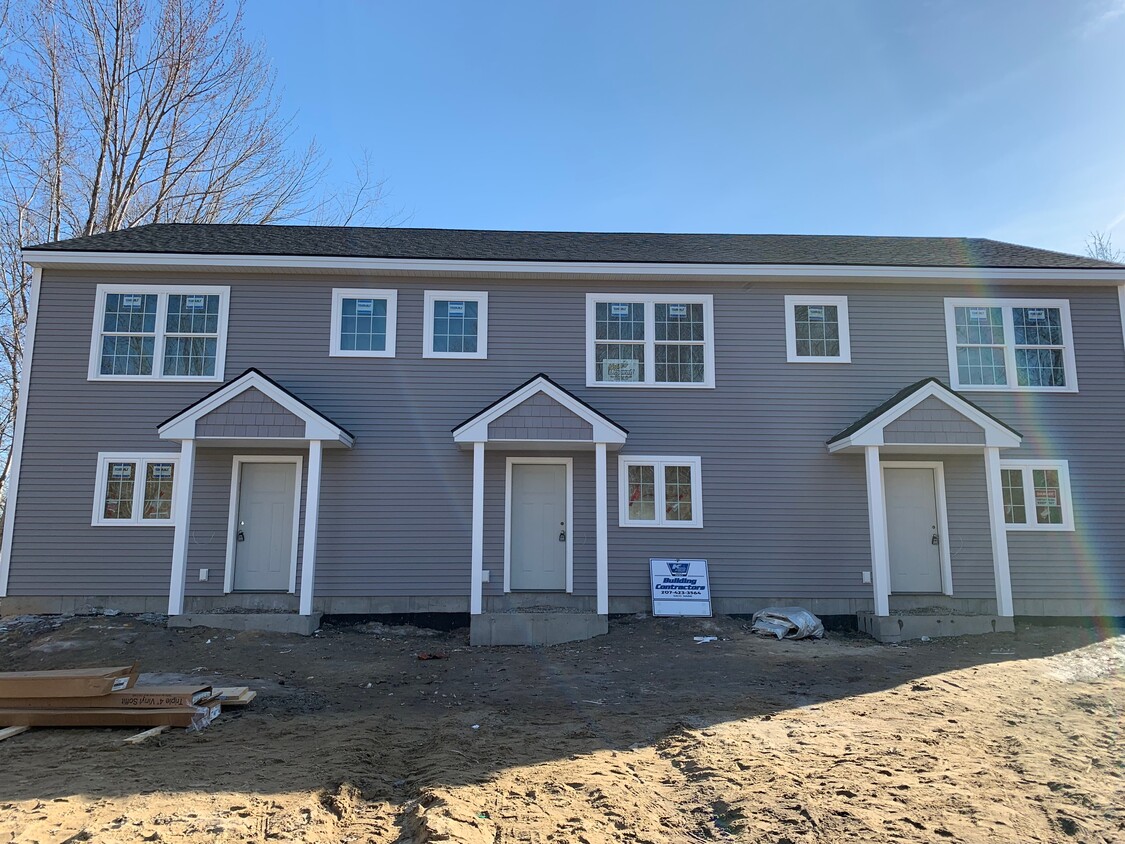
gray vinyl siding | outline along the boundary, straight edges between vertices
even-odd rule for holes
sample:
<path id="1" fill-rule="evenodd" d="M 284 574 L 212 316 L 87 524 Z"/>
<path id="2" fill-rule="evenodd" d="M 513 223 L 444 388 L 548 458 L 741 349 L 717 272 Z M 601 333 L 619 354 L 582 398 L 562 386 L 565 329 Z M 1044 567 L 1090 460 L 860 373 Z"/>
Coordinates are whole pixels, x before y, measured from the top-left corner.
<path id="1" fill-rule="evenodd" d="M 540 393 L 530 397 L 519 405 L 491 422 L 488 427 L 488 439 L 542 439 L 592 441 L 592 425 L 579 417 L 546 394 Z"/>
<path id="2" fill-rule="evenodd" d="M 884 427 L 884 442 L 889 443 L 922 444 L 984 444 L 984 429 L 934 396 L 924 400 L 895 420 Z"/>
<path id="3" fill-rule="evenodd" d="M 861 573 L 871 567 L 863 456 L 828 454 L 824 441 L 906 385 L 930 375 L 949 381 L 942 297 L 975 295 L 973 284 L 906 281 L 898 284 L 808 280 L 634 281 L 321 277 L 200 274 L 199 284 L 231 283 L 226 379 L 255 366 L 356 435 L 355 448 L 325 451 L 316 582 L 317 596 L 449 596 L 468 609 L 472 457 L 452 444 L 451 429 L 541 370 L 630 431 L 625 453 L 702 457 L 703 529 L 618 527 L 617 455 L 608 455 L 610 597 L 646 596 L 649 557 L 702 557 L 710 560 L 715 597 L 871 598 Z M 15 527 L 10 594 L 167 594 L 172 529 L 90 526 L 97 451 L 174 451 L 178 445 L 157 440 L 155 426 L 209 392 L 215 384 L 86 381 L 95 283 L 145 281 L 144 275 L 46 271 L 44 277 L 27 415 L 27 432 Z M 1125 455 L 1118 445 L 1125 413 L 1125 357 L 1116 289 L 1060 285 L 1002 288 L 1002 296 L 1070 299 L 1081 391 L 1077 394 L 973 393 L 969 397 L 1025 435 L 1024 447 L 1005 456 L 1068 458 L 1078 533 L 1009 533 L 1015 598 L 1125 598 L 1125 522 L 1121 515 Z M 585 387 L 585 293 L 610 289 L 624 293 L 669 292 L 715 294 L 716 389 Z M 992 568 L 980 457 L 937 457 L 946 463 L 956 591 L 991 598 Z M 331 288 L 363 286 L 399 290 L 396 359 L 329 357 Z M 488 360 L 422 359 L 423 290 L 488 290 L 490 343 Z M 786 363 L 783 296 L 789 292 L 849 296 L 852 364 Z M 230 488 L 230 457 L 200 449 L 187 586 L 190 595 L 217 587 L 197 580 L 198 567 L 221 561 Z M 575 459 L 575 592 L 593 593 L 593 457 L 588 452 L 566 452 Z M 502 589 L 504 452 L 489 452 L 486 463 L 485 566 L 493 574 L 488 593 Z"/>
<path id="4" fill-rule="evenodd" d="M 266 438 L 299 438 L 305 436 L 305 425 L 303 421 L 258 390 L 251 388 L 233 398 L 214 410 L 197 420 L 195 431 L 197 437 Z"/>

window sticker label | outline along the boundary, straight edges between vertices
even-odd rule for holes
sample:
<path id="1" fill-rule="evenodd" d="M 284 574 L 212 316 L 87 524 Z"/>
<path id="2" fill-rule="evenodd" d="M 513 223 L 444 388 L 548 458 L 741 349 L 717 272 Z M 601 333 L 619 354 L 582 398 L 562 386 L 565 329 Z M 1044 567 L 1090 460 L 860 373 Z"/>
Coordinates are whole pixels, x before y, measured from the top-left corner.
<path id="1" fill-rule="evenodd" d="M 462 301 L 458 302 L 447 302 L 447 312 L 449 317 L 458 316 L 464 316 L 465 312 L 465 302 Z"/>
<path id="2" fill-rule="evenodd" d="M 630 313 L 630 306 L 627 304 L 610 304 L 610 316 L 619 318 L 628 317 Z"/>
<path id="3" fill-rule="evenodd" d="M 205 303 L 205 297 L 201 295 L 196 296 L 187 296 L 185 300 L 185 306 L 190 309 L 199 309 L 204 307 Z"/>
<path id="4" fill-rule="evenodd" d="M 640 380 L 640 362 L 636 359 L 604 359 L 603 364 L 603 380 L 619 382 L 635 382 Z"/>
<path id="5" fill-rule="evenodd" d="M 115 479 L 128 479 L 132 477 L 133 469 L 133 465 L 125 463 L 116 463 L 111 465 L 111 477 Z"/>
<path id="6" fill-rule="evenodd" d="M 366 299 L 368 300 L 355 300 L 355 309 L 357 314 L 364 314 L 369 315 L 373 313 L 374 307 L 374 300 Z M 452 308 L 450 310 L 452 313 Z"/>
<path id="7" fill-rule="evenodd" d="M 172 464 L 152 464 L 151 467 L 152 477 L 155 479 L 168 479 L 172 477 Z"/>
<path id="8" fill-rule="evenodd" d="M 122 296 L 121 301 L 123 307 L 128 308 L 134 308 L 142 306 L 142 296 L 138 294 L 128 294 Z"/>
<path id="9" fill-rule="evenodd" d="M 687 304 L 671 304 L 668 308 L 668 316 L 671 318 L 682 318 L 687 316 Z"/>
<path id="10" fill-rule="evenodd" d="M 1053 507 L 1058 506 L 1058 491 L 1054 489 L 1038 489 L 1036 492 L 1036 506 L 1048 506 Z"/>
<path id="11" fill-rule="evenodd" d="M 650 564 L 653 616 L 679 616 L 708 617 L 712 616 L 707 560 L 664 559 L 652 558 Z"/>
<path id="12" fill-rule="evenodd" d="M 825 311 L 824 306 L 808 306 L 807 311 L 809 320 L 823 321 L 825 318 Z"/>
<path id="13" fill-rule="evenodd" d="M 971 320 L 978 321 L 985 321 L 988 317 L 988 309 L 980 307 L 969 308 L 969 314 Z"/>
<path id="14" fill-rule="evenodd" d="M 1046 318 L 1045 309 L 1039 308 L 1031 308 L 1026 311 L 1026 318 L 1030 321 L 1041 321 Z"/>

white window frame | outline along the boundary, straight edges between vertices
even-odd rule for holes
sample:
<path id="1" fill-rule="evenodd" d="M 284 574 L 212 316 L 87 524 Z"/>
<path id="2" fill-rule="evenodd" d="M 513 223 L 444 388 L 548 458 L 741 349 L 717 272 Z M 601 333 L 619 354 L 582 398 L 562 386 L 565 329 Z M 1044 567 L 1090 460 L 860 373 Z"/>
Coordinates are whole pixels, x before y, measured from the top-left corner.
<path id="1" fill-rule="evenodd" d="M 715 345 L 713 311 L 713 294 L 659 294 L 617 293 L 613 294 L 589 293 L 586 297 L 586 385 L 590 387 L 607 388 L 709 389 L 715 388 Z M 609 382 L 596 380 L 596 306 L 600 303 L 620 303 L 643 304 L 645 325 L 645 380 L 636 382 Z M 704 357 L 705 377 L 703 382 L 659 382 L 655 380 L 656 367 L 655 362 L 655 306 L 657 304 L 701 304 L 703 308 L 704 330 Z"/>
<path id="2" fill-rule="evenodd" d="M 446 359 L 487 359 L 488 317 L 488 293 L 480 291 L 473 292 L 468 291 L 426 290 L 424 298 L 423 358 Z M 478 339 L 476 352 L 437 352 L 433 350 L 433 323 L 435 301 L 474 301 L 478 303 Z"/>
<path id="3" fill-rule="evenodd" d="M 180 452 L 99 452 L 98 457 L 91 525 L 96 526 L 133 526 L 174 527 L 176 523 L 176 509 L 175 494 L 178 480 Z M 170 519 L 143 519 L 144 481 L 148 463 L 173 463 L 173 487 Z M 114 462 L 131 462 L 137 466 L 134 482 L 132 517 L 128 519 L 109 519 L 104 516 L 105 499 L 108 480 L 108 465 Z"/>
<path id="4" fill-rule="evenodd" d="M 1078 393 L 1078 384 L 1069 301 L 1065 299 L 1027 298 L 1010 299 L 1006 298 L 946 298 L 944 302 L 948 359 L 950 383 L 953 389 L 959 391 L 994 392 L 1033 392 Z M 1059 309 L 1063 340 L 1063 353 L 1064 367 L 1067 383 L 1065 387 L 1019 386 L 1017 381 L 1013 308 L 1050 308 Z M 1005 340 L 1004 347 L 1005 369 L 1008 381 L 1007 385 L 977 385 L 960 383 L 957 362 L 955 311 L 957 307 L 1001 308 Z"/>
<path id="5" fill-rule="evenodd" d="M 851 363 L 850 330 L 847 296 L 786 295 L 784 299 L 785 303 L 785 322 L 787 362 L 794 363 Z M 797 351 L 797 343 L 795 322 L 795 306 L 811 306 L 823 305 L 836 307 L 839 336 L 840 354 L 835 356 L 798 356 Z"/>
<path id="6" fill-rule="evenodd" d="M 224 382 L 225 378 L 225 360 L 229 311 L 229 287 L 201 285 L 146 285 L 98 284 L 96 290 L 96 296 L 88 373 L 88 381 L 100 381 L 194 383 Z M 153 360 L 153 373 L 146 375 L 103 375 L 100 370 L 106 295 L 119 294 L 158 295 Z M 163 376 L 167 313 L 169 295 L 219 295 L 219 315 L 216 349 L 215 374 L 211 376 Z"/>
<path id="7" fill-rule="evenodd" d="M 1022 470 L 1025 510 L 1028 520 L 1024 523 L 1009 523 L 1005 521 L 1005 528 L 1009 531 L 1039 531 L 1074 532 L 1074 520 L 1072 496 L 1069 474 L 1069 462 L 1065 460 L 1000 460 L 1000 470 Z M 1032 470 L 1056 470 L 1059 476 L 1060 498 L 1063 520 L 1062 524 L 1038 524 L 1034 499 L 1034 487 Z"/>
<path id="8" fill-rule="evenodd" d="M 330 356 L 345 357 L 360 357 L 391 358 L 395 357 L 396 351 L 397 318 L 397 290 L 353 288 L 333 288 L 332 296 Z M 345 350 L 341 348 L 342 310 L 343 299 L 380 299 L 386 301 L 386 346 L 384 350 Z"/>
<path id="9" fill-rule="evenodd" d="M 618 466 L 619 498 L 619 527 L 673 528 L 700 528 L 704 527 L 702 488 L 701 456 L 663 456 L 619 455 Z M 692 507 L 693 519 L 689 521 L 670 521 L 666 519 L 664 468 L 669 466 L 689 466 L 691 470 Z M 631 520 L 628 516 L 628 467 L 636 465 L 654 467 L 655 506 L 656 519 L 652 521 Z"/>

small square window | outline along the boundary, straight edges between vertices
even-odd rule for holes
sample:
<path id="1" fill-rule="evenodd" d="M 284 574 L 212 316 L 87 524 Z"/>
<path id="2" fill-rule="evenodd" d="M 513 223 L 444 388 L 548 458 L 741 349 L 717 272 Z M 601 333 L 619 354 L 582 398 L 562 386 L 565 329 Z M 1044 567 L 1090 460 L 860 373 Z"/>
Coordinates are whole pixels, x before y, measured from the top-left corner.
<path id="1" fill-rule="evenodd" d="M 487 357 L 487 292 L 425 291 L 423 357 L 483 359 Z"/>
<path id="2" fill-rule="evenodd" d="M 330 355 L 353 357 L 395 357 L 397 316 L 397 292 L 393 290 L 353 289 L 333 289 Z"/>
<path id="3" fill-rule="evenodd" d="M 173 496 L 178 455 L 158 454 L 111 454 L 103 453 L 99 455 L 94 502 L 93 525 L 173 525 Z"/>
<path id="4" fill-rule="evenodd" d="M 1001 486 L 1005 523 L 1009 530 L 1069 531 L 1074 529 L 1068 461 L 1037 461 L 1001 461 Z"/>
<path id="5" fill-rule="evenodd" d="M 620 508 L 619 521 L 621 527 L 702 527 L 701 459 L 697 457 L 646 457 L 620 456 L 619 461 Z"/>
<path id="6" fill-rule="evenodd" d="M 847 297 L 835 296 L 785 296 L 787 362 L 822 363 L 850 363 L 850 334 Z"/>

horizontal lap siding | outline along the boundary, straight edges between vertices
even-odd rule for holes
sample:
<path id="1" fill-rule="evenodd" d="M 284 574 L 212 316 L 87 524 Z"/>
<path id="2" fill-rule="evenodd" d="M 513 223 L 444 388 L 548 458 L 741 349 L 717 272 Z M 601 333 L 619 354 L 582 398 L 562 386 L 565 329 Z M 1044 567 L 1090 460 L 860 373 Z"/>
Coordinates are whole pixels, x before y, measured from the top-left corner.
<path id="1" fill-rule="evenodd" d="M 609 454 L 609 539 L 611 595 L 647 595 L 647 560 L 655 556 L 709 558 L 716 596 L 871 597 L 860 575 L 870 567 L 863 456 L 827 454 L 824 441 L 908 383 L 932 375 L 948 380 L 942 296 L 971 296 L 972 288 L 954 283 L 688 282 L 369 279 L 241 276 L 232 286 L 227 378 L 255 365 L 357 436 L 354 449 L 325 451 L 317 579 L 317 594 L 329 596 L 458 596 L 468 598 L 472 455 L 453 446 L 450 430 L 541 370 L 630 431 L 625 453 L 702 456 L 704 529 L 618 527 L 617 455 Z M 16 525 L 11 594 L 166 593 L 171 530 L 89 527 L 96 451 L 175 449 L 155 437 L 155 425 L 213 389 L 214 385 L 87 383 L 86 375 L 95 282 L 135 281 L 138 277 L 46 273 L 28 412 L 28 438 Z M 1082 392 L 1076 395 L 975 393 L 970 397 L 1026 435 L 1026 447 L 1012 454 L 1070 458 L 1076 517 L 1083 535 L 1009 534 L 1015 596 L 1094 597 L 1100 585 L 1125 581 L 1125 527 L 1120 515 L 1125 464 L 1115 443 L 1125 414 L 1121 328 L 1115 289 L 1036 287 L 1005 290 L 1004 295 L 1070 298 Z M 598 290 L 715 293 L 716 390 L 585 387 L 585 292 Z M 398 348 L 395 359 L 333 358 L 328 355 L 331 288 L 365 286 L 399 289 Z M 849 295 L 852 355 L 851 365 L 786 363 L 782 296 L 793 292 Z M 488 290 L 490 343 L 487 361 L 421 358 L 424 289 Z M 983 476 L 970 458 L 946 459 L 952 540 L 971 534 L 971 551 L 953 544 L 955 588 L 984 597 L 991 595 L 991 558 L 982 545 Z M 201 459 L 196 495 L 212 490 L 218 501 L 196 507 L 191 565 L 221 566 L 230 479 L 229 458 Z M 582 595 L 593 593 L 593 460 L 589 453 L 574 452 L 575 462 L 575 586 Z M 503 454 L 490 452 L 487 458 L 485 564 L 492 573 L 491 594 L 503 587 Z M 212 593 L 216 582 L 194 585 L 189 572 L 189 594 Z M 199 283 L 227 283 L 209 273 Z"/>

